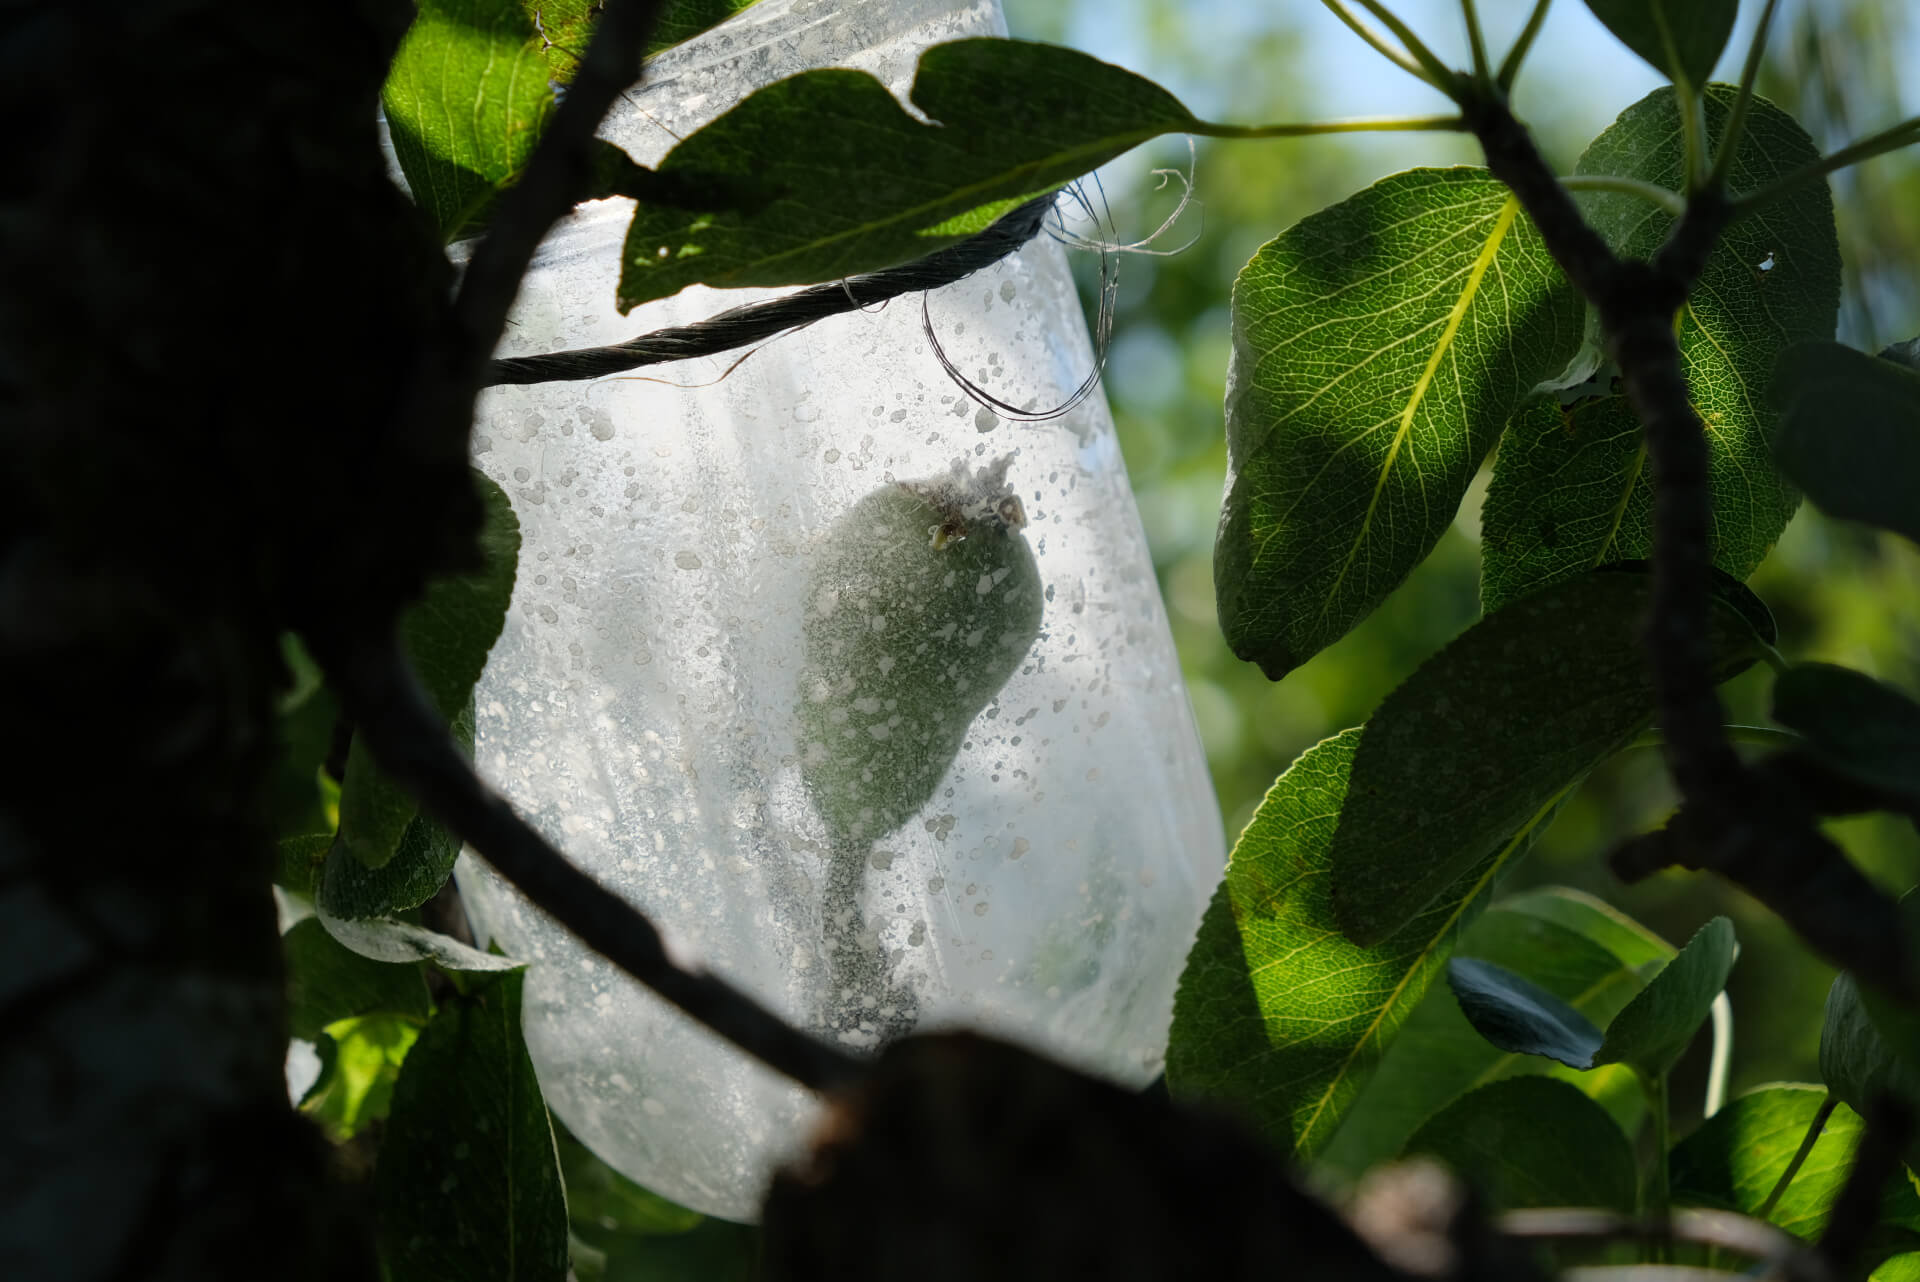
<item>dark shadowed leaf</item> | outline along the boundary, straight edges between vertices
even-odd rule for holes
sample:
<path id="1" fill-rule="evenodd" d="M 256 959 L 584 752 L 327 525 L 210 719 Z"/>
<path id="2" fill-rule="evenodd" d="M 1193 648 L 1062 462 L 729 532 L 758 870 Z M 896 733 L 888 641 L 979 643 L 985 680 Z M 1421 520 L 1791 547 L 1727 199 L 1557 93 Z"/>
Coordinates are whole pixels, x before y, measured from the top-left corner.
<path id="1" fill-rule="evenodd" d="M 1826 664 L 1800 664 L 1780 676 L 1774 684 L 1772 715 L 1776 721 L 1801 733 L 1826 765 L 1879 789 L 1920 801 L 1920 705 L 1902 690 L 1850 669 Z"/>
<path id="2" fill-rule="evenodd" d="M 397 1083 L 375 1180 L 383 1263 L 396 1282 L 468 1282 L 479 1277 L 514 1282 L 562 1282 L 568 1271 L 567 1211 L 555 1146 L 543 1100 L 521 1034 L 520 1011 L 523 972 L 515 970 L 472 984 L 438 1011 L 407 1058 Z"/>
<path id="3" fill-rule="evenodd" d="M 308 918 L 296 924 L 283 935 L 287 972 L 289 1032 L 296 1038 L 316 1041 L 326 1026 L 347 1018 L 381 1012 L 408 1015 L 424 1021 L 430 1007 L 427 987 L 417 965 L 376 962 L 353 952 L 332 939 L 318 919 Z"/>
<path id="4" fill-rule="evenodd" d="M 626 1238 L 608 1247 L 604 1282 L 750 1282 L 755 1277 L 759 1248 L 759 1231 L 750 1226 L 707 1218 L 692 1229 L 676 1235 Z"/>
<path id="5" fill-rule="evenodd" d="M 1828 1093 L 1816 1086 L 1785 1084 L 1764 1087 L 1734 1100 L 1672 1149 L 1670 1175 L 1675 1201 L 1757 1215 L 1805 1137 Z M 1809 1154 L 1767 1218 L 1772 1223 L 1807 1241 L 1817 1240 L 1825 1228 L 1833 1205 L 1851 1169 L 1853 1155 L 1865 1127 L 1856 1111 L 1842 1104 L 1828 1118 Z M 1912 1233 L 1920 1202 L 1904 1170 L 1891 1179 L 1882 1201 L 1882 1225 L 1873 1236 L 1880 1250 L 1920 1244 Z"/>
<path id="6" fill-rule="evenodd" d="M 320 771 L 331 747 L 339 709 L 316 666 L 293 635 L 282 636 L 282 651 L 293 683 L 279 698 L 276 719 L 279 753 L 272 784 L 273 821 L 277 837 L 286 838 L 332 829 Z"/>
<path id="7" fill-rule="evenodd" d="M 1834 1094 L 1857 1111 L 1870 1110 L 1879 1096 L 1892 1094 L 1912 1107 L 1920 1107 L 1920 1069 L 1902 1053 L 1912 1027 L 1895 1021 L 1891 1037 L 1883 1033 L 1852 975 L 1845 972 L 1836 977 L 1828 995 L 1820 1044 L 1820 1066 L 1823 1079 Z"/>
<path id="8" fill-rule="evenodd" d="M 1429 990 L 1389 1048 L 1328 1147 L 1317 1156 L 1315 1165 L 1351 1178 L 1399 1153 L 1418 1126 L 1464 1092 L 1518 1074 L 1549 1074 L 1569 1082 L 1601 1103 L 1627 1133 L 1632 1134 L 1645 1113 L 1644 1093 L 1628 1069 L 1613 1065 L 1579 1073 L 1538 1056 L 1510 1053 L 1494 1047 L 1467 1022 L 1450 988 L 1437 984 Z M 1642 988 L 1642 968 L 1664 965 L 1675 953 L 1669 945 L 1600 900 L 1563 888 L 1540 888 L 1498 902 L 1467 928 L 1456 953 L 1522 972 L 1602 1028 Z"/>
<path id="9" fill-rule="evenodd" d="M 1713 1001 L 1724 988 L 1738 949 L 1730 920 L 1718 916 L 1704 925 L 1678 954 L 1607 1027 L 1606 1036 L 1595 1058 L 1597 1063 L 1624 1063 L 1652 1079 L 1666 1073 L 1682 1054 L 1710 1013 Z"/>
<path id="10" fill-rule="evenodd" d="M 1769 445 L 1779 419 L 1765 397 L 1778 353 L 1797 341 L 1831 338 L 1838 311 L 1840 268 L 1832 203 L 1824 184 L 1813 183 L 1770 207 L 1765 215 L 1729 226 L 1678 319 L 1677 329 L 1695 406 L 1708 428 L 1715 565 L 1737 578 L 1749 576 L 1775 542 L 1798 504 L 1798 492 L 1773 466 Z M 1550 583 L 1605 563 L 1651 555 L 1651 484 L 1637 420 L 1608 368 L 1590 385 L 1532 403 L 1503 436 L 1483 514 L 1483 603 L 1489 611 Z M 1630 108 L 1591 145 L 1576 167 L 1580 174 L 1627 176 L 1683 190 L 1678 119 L 1671 90 L 1661 89 Z M 1752 188 L 1817 157 L 1817 149 L 1797 123 L 1773 105 L 1756 99 L 1734 174 L 1735 190 Z M 1613 193 L 1582 192 L 1578 197 L 1589 218 L 1617 251 L 1649 256 L 1667 234 L 1671 217 L 1644 201 Z M 1724 123 L 1729 90 L 1720 85 L 1707 95 L 1709 130 L 1716 138 Z"/>
<path id="11" fill-rule="evenodd" d="M 1441 1158 L 1486 1195 L 1490 1209 L 1577 1206 L 1632 1212 L 1638 1201 L 1638 1168 L 1631 1144 L 1606 1111 L 1575 1087 L 1552 1078 L 1528 1076 L 1502 1080 L 1467 1094 L 1422 1126 L 1407 1145 L 1408 1154 L 1427 1153 Z"/>
<path id="12" fill-rule="evenodd" d="M 1249 1116 L 1272 1141 L 1300 1160 L 1324 1148 L 1388 1045 L 1443 967 L 1462 929 L 1478 912 L 1496 873 L 1531 837 L 1525 832 L 1488 845 L 1462 878 L 1392 937 L 1365 949 L 1346 940 L 1334 924 L 1329 896 L 1327 850 L 1363 731 L 1355 728 L 1308 749 L 1276 783 L 1236 845 L 1226 876 L 1205 915 L 1178 988 L 1167 1060 L 1168 1085 L 1178 1093 L 1218 1098 Z"/>
<path id="13" fill-rule="evenodd" d="M 600 1160 L 556 1121 L 554 1129 L 567 1196 L 570 1223 L 580 1237 L 605 1249 L 617 1236 L 679 1235 L 695 1227 L 706 1217 L 680 1206 L 635 1183 Z"/>
<path id="14" fill-rule="evenodd" d="M 1230 470 L 1214 562 L 1221 627 L 1234 651 L 1277 679 L 1347 632 L 1403 580 L 1449 526 L 1470 481 L 1508 418 L 1536 383 L 1560 372 L 1578 352 L 1582 307 L 1506 188 L 1481 170 L 1461 168 L 1400 172 L 1297 224 L 1260 250 L 1235 281 L 1226 412 Z"/>
<path id="15" fill-rule="evenodd" d="M 1599 1027 L 1570 1004 L 1512 970 L 1486 962 L 1457 957 L 1449 963 L 1448 982 L 1463 1015 L 1488 1042 L 1499 1049 L 1513 1053 L 1548 1057 L 1576 1069 L 1590 1068 L 1604 1037 Z"/>
<path id="16" fill-rule="evenodd" d="M 1009 40 L 969 39 L 934 46 L 922 54 L 911 98 L 931 122 L 915 118 L 870 74 L 840 68 L 805 72 L 762 88 L 676 146 L 658 166 L 661 176 L 735 193 L 735 209 L 688 210 L 641 207 L 628 231 L 618 298 L 621 311 L 699 283 L 717 287 L 817 283 L 918 258 L 983 229 L 1014 205 L 1060 185 L 1159 134 L 1187 130 L 1199 123 L 1173 96 L 1141 77 L 1067 48 Z M 741 207 L 740 193 L 759 191 L 763 199 Z"/>
<path id="17" fill-rule="evenodd" d="M 369 867 L 350 853 L 345 842 L 336 840 L 328 847 L 313 889 L 316 902 L 335 917 L 356 919 L 389 916 L 423 904 L 434 896 L 446 882 L 462 847 L 461 841 L 437 821 L 424 814 L 413 813 L 391 858 L 377 867 Z M 474 727 L 473 704 L 471 698 L 449 727 L 464 750 L 471 755 Z M 385 795 L 412 800 L 383 775 L 376 773 L 371 782 Z"/>
<path id="18" fill-rule="evenodd" d="M 1506 834 L 1532 829 L 1570 788 L 1649 723 L 1654 703 L 1639 638 L 1651 581 L 1642 569 L 1622 567 L 1593 572 L 1519 600 L 1480 621 L 1428 661 L 1376 709 L 1359 749 L 1330 850 L 1334 907 L 1343 930 L 1358 943 L 1372 943 L 1394 932 Z M 1765 620 L 1765 607 L 1739 584 L 1725 583 L 1713 617 L 1716 679 L 1723 680 L 1747 667 L 1757 655 L 1755 619 Z"/>
<path id="19" fill-rule="evenodd" d="M 1774 390 L 1777 404 L 1785 408 L 1785 417 L 1774 443 L 1774 455 L 1782 471 L 1827 514 L 1883 527 L 1920 542 L 1920 369 L 1831 343 L 1812 343 L 1791 348 L 1780 361 Z"/>
<path id="20" fill-rule="evenodd" d="M 473 687 L 503 626 L 514 583 L 520 538 L 519 525 L 504 490 L 476 470 L 472 475 L 485 504 L 485 520 L 479 539 L 481 567 L 470 573 L 442 578 L 430 584 L 423 598 L 401 617 L 401 641 L 420 683 L 440 715 L 455 725 L 470 706 Z M 379 869 L 396 855 L 418 812 L 412 796 L 380 772 L 357 735 L 348 755 L 341 793 L 339 844 L 348 855 L 369 869 Z M 423 839 L 409 847 L 411 854 L 432 855 L 440 848 Z M 395 875 L 409 884 L 423 878 L 416 870 Z M 464 741 L 470 750 L 472 730 L 469 714 Z"/>
<path id="21" fill-rule="evenodd" d="M 1697 89 L 1706 84 L 1733 29 L 1739 0 L 1586 0 L 1588 7 L 1617 38 L 1670 79 L 1682 80 Z"/>

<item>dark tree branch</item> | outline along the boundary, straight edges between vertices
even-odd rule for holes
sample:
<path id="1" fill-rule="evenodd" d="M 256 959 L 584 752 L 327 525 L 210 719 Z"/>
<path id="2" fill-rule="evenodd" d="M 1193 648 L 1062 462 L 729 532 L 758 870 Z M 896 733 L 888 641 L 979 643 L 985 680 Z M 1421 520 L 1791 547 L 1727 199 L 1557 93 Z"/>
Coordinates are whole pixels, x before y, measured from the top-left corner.
<path id="1" fill-rule="evenodd" d="M 959 280 L 1018 250 L 1037 234 L 1054 205 L 1053 192 L 1023 204 L 977 235 L 914 262 L 800 290 L 784 297 L 729 309 L 697 323 L 660 330 L 617 345 L 492 361 L 484 383 L 490 386 L 593 379 L 648 365 L 683 360 L 730 351 L 818 321 L 907 294 L 936 289 Z"/>
<path id="2" fill-rule="evenodd" d="M 1544 161 L 1502 97 L 1487 94 L 1463 103 L 1463 117 L 1481 143 L 1491 172 L 1512 190 L 1571 283 L 1597 308 L 1608 353 L 1620 369 L 1625 393 L 1642 424 L 1653 481 L 1653 592 L 1643 637 L 1670 769 L 1686 806 L 1665 831 L 1632 844 L 1614 864 L 1628 878 L 1674 862 L 1709 868 L 1754 892 L 1822 951 L 1888 990 L 1920 1002 L 1920 988 L 1894 905 L 1854 872 L 1842 853 L 1816 829 L 1814 811 L 1792 790 L 1775 789 L 1745 767 L 1728 741 L 1712 671 L 1711 635 L 1712 581 L 1710 458 L 1704 430 L 1692 403 L 1673 318 L 1704 268 L 1734 210 L 1720 190 L 1696 193 L 1651 261 L 1623 260 L 1612 252 Z M 1846 891 L 1846 925 L 1809 892 L 1818 885 Z"/>
<path id="3" fill-rule="evenodd" d="M 867 1070 L 863 1062 L 794 1028 L 746 994 L 711 973 L 682 969 L 668 954 L 658 931 L 646 916 L 570 863 L 480 780 L 421 691 L 394 636 L 373 643 L 343 635 L 316 646 L 340 698 L 379 765 L 540 908 L 591 947 L 696 1021 L 773 1069 L 818 1092 L 855 1082 Z"/>

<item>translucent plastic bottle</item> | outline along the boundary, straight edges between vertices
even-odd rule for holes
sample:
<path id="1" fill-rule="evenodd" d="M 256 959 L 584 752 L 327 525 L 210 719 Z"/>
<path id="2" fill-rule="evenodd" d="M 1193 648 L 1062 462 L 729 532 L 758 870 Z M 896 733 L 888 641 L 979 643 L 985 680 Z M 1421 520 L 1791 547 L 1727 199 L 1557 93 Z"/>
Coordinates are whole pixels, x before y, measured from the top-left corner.
<path id="1" fill-rule="evenodd" d="M 973 1025 L 1125 1083 L 1144 1085 L 1160 1072 L 1175 980 L 1224 857 L 1220 824 L 1111 422 L 1099 395 L 1050 422 L 1007 421 L 962 394 L 928 348 L 917 297 L 831 319 L 740 355 L 651 367 L 632 376 L 491 390 L 482 400 L 475 458 L 511 495 L 525 537 L 510 617 L 477 693 L 476 759 L 483 773 L 574 860 L 654 916 L 676 949 L 747 988 L 795 1022 L 861 1051 L 914 1028 Z M 458 878 L 479 930 L 531 964 L 525 1005 L 528 1043 L 552 1108 L 603 1160 L 665 1195 L 711 1214 L 751 1219 L 771 1169 L 806 1141 L 814 1099 L 710 1036 L 589 953 L 469 856 Z M 766 0 L 659 60 L 603 132 L 645 164 L 757 86 L 816 65 L 868 69 L 904 98 L 920 49 L 944 39 L 1003 33 L 997 2 Z M 1018 255 L 930 297 L 930 318 L 950 359 L 1004 403 L 1042 409 L 1063 403 L 1095 361 L 1061 249 L 1043 235 Z M 628 203 L 587 205 L 553 232 L 526 280 L 502 356 L 619 342 L 765 295 L 695 288 L 621 318 L 612 306 Z M 980 605 L 954 592 L 949 565 L 968 575 Z"/>

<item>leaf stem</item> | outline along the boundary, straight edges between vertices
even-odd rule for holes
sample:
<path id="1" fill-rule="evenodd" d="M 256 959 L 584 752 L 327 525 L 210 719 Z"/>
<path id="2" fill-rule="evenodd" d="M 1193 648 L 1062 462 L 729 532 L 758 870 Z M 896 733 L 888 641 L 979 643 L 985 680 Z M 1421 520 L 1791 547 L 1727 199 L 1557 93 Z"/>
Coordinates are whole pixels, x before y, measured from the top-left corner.
<path id="1" fill-rule="evenodd" d="M 1684 170 L 1688 192 L 1699 191 L 1708 168 L 1702 97 L 1685 79 L 1676 77 L 1673 82 L 1682 135 Z"/>
<path id="2" fill-rule="evenodd" d="M 1189 127 L 1188 132 L 1207 137 L 1239 140 L 1309 136 L 1358 132 L 1419 131 L 1466 131 L 1467 125 L 1460 116 L 1437 116 L 1360 118 L 1300 123 L 1279 123 L 1249 126 L 1229 125 L 1201 122 Z"/>
<path id="3" fill-rule="evenodd" d="M 1467 29 L 1473 59 L 1474 75 L 1477 82 L 1483 86 L 1490 86 L 1493 82 L 1493 75 L 1487 53 L 1485 41 L 1474 0 L 1461 0 L 1462 13 Z"/>
<path id="4" fill-rule="evenodd" d="M 1920 117 L 1913 117 L 1808 164 L 1756 190 L 1732 200 L 1734 218 L 1746 217 L 1803 185 L 1837 170 L 1920 141 Z"/>
<path id="5" fill-rule="evenodd" d="M 1724 1106 L 1733 1042 L 1733 1019 L 1730 1001 L 1723 989 L 1715 998 L 1710 1009 L 1713 1031 L 1710 1063 L 1703 1107 L 1703 1118 L 1711 1118 Z"/>
<path id="6" fill-rule="evenodd" d="M 1812 1119 L 1798 1147 L 1764 1201 L 1754 1213 L 1754 1218 L 1767 1221 L 1816 1144 L 1839 1101 L 1837 1097 L 1829 1093 Z"/>
<path id="7" fill-rule="evenodd" d="M 1632 196 L 1649 202 L 1677 217 L 1685 211 L 1686 201 L 1681 194 L 1653 183 L 1627 177 L 1604 175 L 1573 175 L 1561 179 L 1562 185 L 1571 191 L 1603 191 Z"/>
<path id="8" fill-rule="evenodd" d="M 1671 1139 L 1668 1080 L 1668 1074 L 1662 1073 L 1653 1078 L 1642 1077 L 1642 1083 L 1647 1095 L 1654 1132 L 1654 1162 L 1645 1210 L 1650 1217 L 1664 1218 L 1671 1209 L 1671 1194 L 1669 1174 L 1669 1150 Z"/>
<path id="9" fill-rule="evenodd" d="M 1458 97 L 1456 83 L 1459 78 L 1454 71 L 1435 55 L 1410 27 L 1379 0 L 1356 0 L 1372 14 L 1400 40 L 1405 48 L 1428 74 L 1435 85 L 1451 97 Z"/>
<path id="10" fill-rule="evenodd" d="M 1496 76 L 1496 86 L 1502 94 L 1510 92 L 1533 42 L 1542 26 L 1552 0 L 1537 0 L 1525 26 L 1506 56 Z"/>
<path id="11" fill-rule="evenodd" d="M 1751 41 L 1738 90 L 1730 111 L 1708 179 L 1709 187 L 1723 190 L 1730 178 L 1753 96 L 1753 89 L 1764 54 L 1766 39 L 1779 0 L 1766 0 Z"/>
<path id="12" fill-rule="evenodd" d="M 1390 61 L 1412 75 L 1438 88 L 1443 87 L 1422 65 L 1403 50 L 1396 48 L 1382 35 L 1345 7 L 1344 0 L 1322 0 L 1323 4 L 1366 43 Z"/>

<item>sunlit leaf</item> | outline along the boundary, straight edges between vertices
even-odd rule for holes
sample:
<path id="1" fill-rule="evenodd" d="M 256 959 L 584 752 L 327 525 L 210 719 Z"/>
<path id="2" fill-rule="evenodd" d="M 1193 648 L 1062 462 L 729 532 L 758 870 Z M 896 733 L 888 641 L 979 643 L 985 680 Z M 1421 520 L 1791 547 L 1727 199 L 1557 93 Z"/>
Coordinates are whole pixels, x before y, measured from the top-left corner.
<path id="1" fill-rule="evenodd" d="M 1693 401 L 1708 430 L 1715 564 L 1738 579 L 1750 574 L 1771 548 L 1798 504 L 1798 491 L 1774 468 L 1769 445 L 1779 417 L 1766 400 L 1776 358 L 1791 343 L 1832 337 L 1838 311 L 1840 266 L 1831 198 L 1823 184 L 1813 182 L 1770 206 L 1764 214 L 1729 226 L 1676 322 Z M 1516 417 L 1502 440 L 1483 514 L 1483 603 L 1489 611 L 1550 583 L 1605 563 L 1651 555 L 1651 480 L 1637 420 L 1609 368 L 1587 386 L 1537 401 Z M 1588 148 L 1575 172 L 1632 177 L 1682 190 L 1680 129 L 1671 90 L 1663 88 L 1631 107 Z M 1734 188 L 1750 189 L 1816 158 L 1818 150 L 1796 122 L 1765 100 L 1755 100 L 1734 172 Z M 1617 193 L 1581 192 L 1578 197 L 1589 219 L 1617 251 L 1641 257 L 1654 253 L 1666 235 L 1672 218 L 1647 202 Z M 1731 90 L 1717 85 L 1706 97 L 1710 133 L 1719 136 Z"/>
<path id="2" fill-rule="evenodd" d="M 915 119 L 871 74 L 840 68 L 804 72 L 761 89 L 678 144 L 660 163 L 659 174 L 730 191 L 760 190 L 766 198 L 744 209 L 682 210 L 646 207 L 637 210 L 627 236 L 618 300 L 622 311 L 697 283 L 718 287 L 814 283 L 910 261 L 983 229 L 1013 205 L 1071 180 L 1154 136 L 1190 129 L 1196 120 L 1173 96 L 1141 77 L 1066 48 L 1009 40 L 971 39 L 932 46 L 921 57 L 911 99 L 930 120 Z"/>
<path id="3" fill-rule="evenodd" d="M 1309 749 L 1277 781 L 1239 841 L 1223 882 L 1207 910 L 1178 988 L 1167 1060 L 1168 1085 L 1179 1093 L 1219 1098 L 1251 1117 L 1274 1142 L 1301 1160 L 1324 1148 L 1388 1045 L 1443 967 L 1462 929 L 1478 912 L 1496 873 L 1525 843 L 1525 833 L 1490 845 L 1464 877 L 1392 937 L 1369 949 L 1350 943 L 1333 924 L 1327 850 L 1347 787 L 1347 774 L 1364 733 L 1354 728 Z"/>
<path id="4" fill-rule="evenodd" d="M 1485 1194 L 1490 1209 L 1577 1206 L 1632 1212 L 1638 1201 L 1638 1166 L 1631 1144 L 1606 1111 L 1575 1087 L 1552 1078 L 1527 1076 L 1502 1080 L 1467 1094 L 1422 1126 L 1408 1144 L 1408 1154 L 1427 1153 L 1441 1158 Z"/>
<path id="5" fill-rule="evenodd" d="M 323 1066 L 319 1077 L 300 1105 L 335 1141 L 352 1137 L 368 1125 L 386 1117 L 399 1071 L 419 1035 L 422 1021 L 419 1016 L 382 1012 L 337 1021 L 325 1027 L 315 1046 Z"/>
<path id="6" fill-rule="evenodd" d="M 1506 834 L 1528 830 L 1591 769 L 1620 749 L 1651 720 L 1655 704 L 1639 637 L 1651 580 L 1640 568 L 1610 568 L 1567 581 L 1518 601 L 1479 622 L 1430 659 L 1380 704 L 1367 726 L 1329 853 L 1338 921 L 1351 939 L 1364 944 L 1384 939 L 1450 885 Z M 1765 621 L 1765 608 L 1742 587 L 1728 582 L 1713 613 L 1715 676 L 1723 680 L 1748 666 L 1757 655 L 1755 620 Z"/>
<path id="7" fill-rule="evenodd" d="M 382 1256 L 390 1275 L 414 1282 L 466 1282 L 483 1277 L 512 1282 L 562 1282 L 568 1270 L 567 1212 L 558 1160 L 546 1109 L 521 1033 L 521 970 L 475 982 L 440 1008 L 408 1057 L 397 1082 L 375 1179 Z"/>
<path id="8" fill-rule="evenodd" d="M 1418 1126 L 1464 1092 L 1518 1074 L 1548 1074 L 1567 1080 L 1602 1104 L 1624 1130 L 1631 1134 L 1645 1113 L 1644 1093 L 1627 1069 L 1614 1065 L 1578 1073 L 1540 1057 L 1503 1051 L 1492 1045 L 1466 1021 L 1450 987 L 1434 984 L 1402 1028 L 1330 1143 L 1315 1162 L 1350 1178 L 1399 1153 Z M 1662 965 L 1675 954 L 1669 945 L 1601 901 L 1565 888 L 1541 888 L 1498 901 L 1465 931 L 1455 956 L 1480 959 L 1521 972 L 1602 1027 L 1642 988 L 1641 968 Z"/>
<path id="9" fill-rule="evenodd" d="M 1619 40 L 1669 78 L 1684 81 L 1696 89 L 1706 84 L 1732 31 L 1739 0 L 1585 0 L 1590 10 Z"/>
<path id="10" fill-rule="evenodd" d="M 1792 347 L 1781 360 L 1775 384 L 1777 403 L 1785 407 L 1785 417 L 1774 443 L 1774 456 L 1782 470 L 1827 514 L 1887 528 L 1920 542 L 1920 370 L 1898 360 L 1871 356 L 1837 344 L 1821 343 Z"/>
<path id="11" fill-rule="evenodd" d="M 1214 565 L 1221 625 L 1233 650 L 1277 679 L 1347 632 L 1403 580 L 1446 530 L 1486 453 L 1530 388 L 1568 365 L 1581 343 L 1582 307 L 1508 189 L 1479 169 L 1418 169 L 1394 175 L 1298 223 L 1259 251 L 1235 281 L 1226 412 L 1230 470 Z"/>

